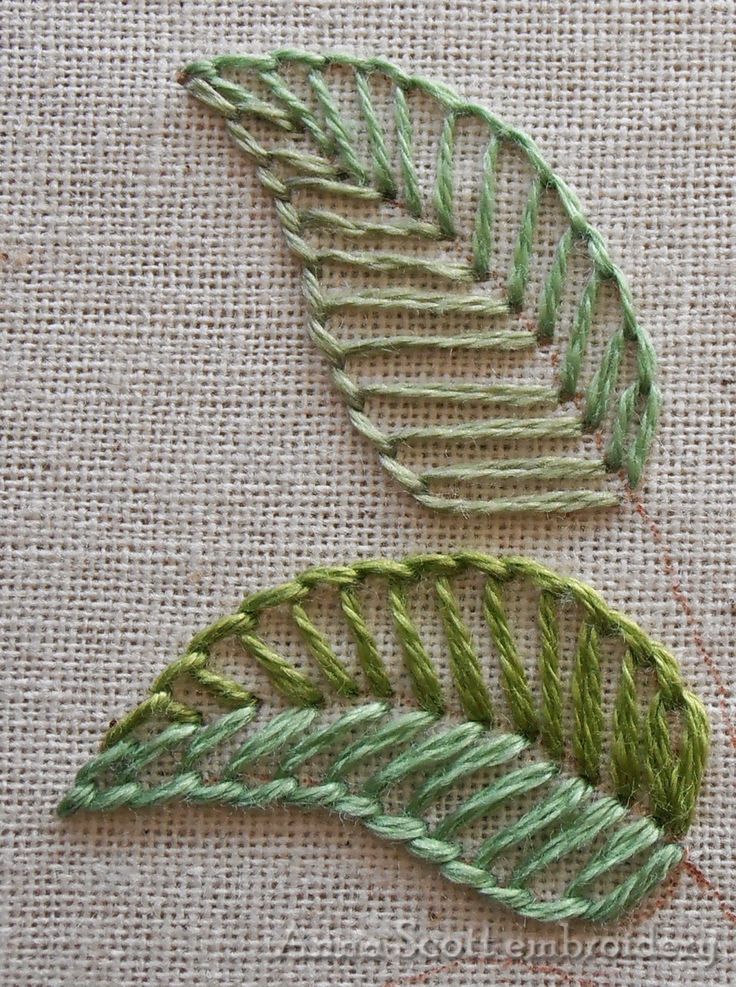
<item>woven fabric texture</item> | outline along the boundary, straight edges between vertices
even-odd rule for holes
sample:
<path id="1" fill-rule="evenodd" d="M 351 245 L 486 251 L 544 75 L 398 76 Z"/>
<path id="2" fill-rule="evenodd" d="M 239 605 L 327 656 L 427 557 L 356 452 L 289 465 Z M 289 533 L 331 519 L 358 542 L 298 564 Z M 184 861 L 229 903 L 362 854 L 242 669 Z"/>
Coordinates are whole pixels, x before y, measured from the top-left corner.
<path id="1" fill-rule="evenodd" d="M 1 477 L 3 638 L 3 815 L 0 980 L 10 985 L 381 984 L 725 984 L 736 978 L 734 625 L 736 621 L 734 402 L 736 398 L 734 140 L 736 5 L 729 2 L 478 0 L 356 3 L 58 2 L 0 0 L 3 101 L 2 185 L 3 465 Z M 684 864 L 650 901 L 611 929 L 524 924 L 352 823 L 294 809 L 236 811 L 200 806 L 55 819 L 53 808 L 112 720 L 143 699 L 147 686 L 199 628 L 236 608 L 243 595 L 317 564 L 463 548 L 525 555 L 592 584 L 670 650 L 712 717 L 713 747 Z M 185 62 L 234 50 L 265 53 L 286 46 L 386 56 L 404 69 L 445 83 L 534 136 L 554 170 L 573 186 L 631 285 L 639 314 L 657 349 L 664 400 L 660 428 L 641 484 L 616 510 L 571 516 L 445 518 L 418 505 L 387 474 L 348 420 L 323 358 L 307 338 L 298 271 L 251 164 L 232 146 L 220 121 L 188 97 L 175 78 Z"/>

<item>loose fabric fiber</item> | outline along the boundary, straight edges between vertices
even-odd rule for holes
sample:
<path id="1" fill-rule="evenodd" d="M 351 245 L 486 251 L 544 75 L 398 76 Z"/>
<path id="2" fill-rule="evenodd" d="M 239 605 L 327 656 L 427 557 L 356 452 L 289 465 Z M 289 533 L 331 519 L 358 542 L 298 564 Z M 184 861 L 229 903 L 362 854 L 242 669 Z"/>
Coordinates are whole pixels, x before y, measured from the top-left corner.
<path id="1" fill-rule="evenodd" d="M 4 459 L 1 477 L 3 636 L 3 818 L 0 980 L 10 985 L 237 985 L 724 984 L 736 979 L 734 626 L 736 621 L 734 402 L 736 398 L 734 140 L 736 5 L 730 2 L 437 2 L 295 3 L 0 2 L 3 98 L 2 277 Z M 112 720 L 141 699 L 148 684 L 195 632 L 257 588 L 281 582 L 312 564 L 463 548 L 531 556 L 554 570 L 586 580 L 672 652 L 711 716 L 713 748 L 684 863 L 652 899 L 612 928 L 524 924 L 351 823 L 321 814 L 278 809 L 243 813 L 204 807 L 56 819 L 53 808 Z M 552 167 L 572 185 L 628 280 L 658 354 L 664 402 L 659 432 L 641 486 L 612 511 L 572 516 L 444 517 L 417 505 L 387 474 L 347 418 L 324 361 L 307 338 L 298 271 L 251 164 L 229 142 L 220 121 L 191 100 L 175 80 L 182 64 L 228 51 L 269 52 L 280 47 L 384 56 L 408 71 L 444 82 L 534 136 Z"/>

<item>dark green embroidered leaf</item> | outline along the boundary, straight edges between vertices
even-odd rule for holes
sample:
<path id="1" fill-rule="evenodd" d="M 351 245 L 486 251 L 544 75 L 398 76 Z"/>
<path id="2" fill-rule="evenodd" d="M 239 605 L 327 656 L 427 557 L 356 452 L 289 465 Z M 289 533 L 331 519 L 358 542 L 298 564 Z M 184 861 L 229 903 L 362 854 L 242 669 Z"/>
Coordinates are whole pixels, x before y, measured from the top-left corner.
<path id="1" fill-rule="evenodd" d="M 647 894 L 682 859 L 683 847 L 672 839 L 683 834 L 692 819 L 708 749 L 708 724 L 700 701 L 684 687 L 674 658 L 584 584 L 557 575 L 530 560 L 465 554 L 358 562 L 353 565 L 309 570 L 289 583 L 248 596 L 238 611 L 196 635 L 185 653 L 156 679 L 146 700 L 109 731 L 101 753 L 82 768 L 60 812 L 154 806 L 176 799 L 199 805 L 214 802 L 245 808 L 275 803 L 326 808 L 361 821 L 376 835 L 405 843 L 412 853 L 437 865 L 444 875 L 529 918 L 612 920 Z M 538 634 L 534 661 L 524 658 L 529 627 L 512 630 L 510 608 L 529 593 Z M 218 647 L 232 641 L 249 657 L 248 671 L 236 681 L 219 670 Z M 295 657 L 270 642 L 267 626 L 274 613 L 286 624 L 285 640 L 302 643 Z M 187 681 L 200 689 L 198 705 L 184 701 L 179 692 Z M 393 637 L 378 627 L 384 614 Z M 433 658 L 441 637 L 445 658 Z M 207 712 L 207 696 L 219 710 Z"/>

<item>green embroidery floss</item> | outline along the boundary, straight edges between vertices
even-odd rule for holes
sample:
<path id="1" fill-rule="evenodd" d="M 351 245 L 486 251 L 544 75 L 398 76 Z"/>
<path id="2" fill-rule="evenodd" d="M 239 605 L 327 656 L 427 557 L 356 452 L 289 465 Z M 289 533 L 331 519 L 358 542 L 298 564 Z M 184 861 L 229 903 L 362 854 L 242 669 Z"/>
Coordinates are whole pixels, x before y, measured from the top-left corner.
<path id="1" fill-rule="evenodd" d="M 374 445 L 385 468 L 425 507 L 451 512 L 572 511 L 613 506 L 619 501 L 608 474 L 624 469 L 631 488 L 638 484 L 654 437 L 660 400 L 655 382 L 656 360 L 650 339 L 637 320 L 626 279 L 610 257 L 599 233 L 588 223 L 573 192 L 547 165 L 531 138 L 440 84 L 406 74 L 386 61 L 285 50 L 266 56 L 229 55 L 188 65 L 181 78 L 191 94 L 224 117 L 233 142 L 255 162 L 260 181 L 273 198 L 285 238 L 302 265 L 310 335 L 331 364 L 334 383 L 346 403 L 353 426 Z M 499 170 L 506 155 L 521 154 L 531 175 L 519 213 L 515 242 L 508 257 L 501 255 L 497 237 L 499 222 Z M 502 377 L 501 362 L 510 352 L 522 360 L 557 341 L 560 377 L 549 385 Z M 419 354 L 476 353 L 472 374 L 482 365 L 490 368 L 490 380 L 429 379 L 416 372 Z M 419 97 L 430 101 L 443 120 L 434 144 L 434 172 L 428 185 L 418 150 L 428 125 L 415 105 Z M 617 319 L 596 366 L 588 368 L 604 288 L 614 295 Z M 542 212 L 558 208 L 566 220 L 546 272 L 538 255 Z M 480 129 L 484 146 L 472 181 L 461 175 L 459 165 L 467 138 L 460 130 L 469 120 Z M 372 360 L 388 352 L 403 368 L 386 380 L 371 379 Z M 395 427 L 381 420 L 398 403 L 410 412 L 411 427 Z M 574 285 L 570 265 L 584 248 L 588 278 L 580 290 Z M 476 204 L 470 231 L 461 230 L 459 203 L 470 196 Z M 341 326 L 348 319 L 389 329 L 345 335 Z M 538 267 L 542 273 L 538 300 L 530 298 L 530 285 Z M 463 414 L 458 422 L 437 421 L 438 410 Z M 495 271 L 501 287 L 497 296 L 483 286 Z M 339 72 L 352 109 L 346 112 L 335 74 Z M 601 430 L 602 455 L 588 433 Z M 468 448 L 488 452 L 482 459 L 468 459 Z M 423 462 L 434 448 L 437 465 Z M 420 465 L 406 461 L 418 449 Z M 515 488 L 505 496 L 501 488 L 511 482 Z"/>
<path id="2" fill-rule="evenodd" d="M 592 588 L 522 557 L 497 558 L 468 552 L 410 557 L 400 561 L 378 559 L 308 570 L 285 584 L 247 596 L 238 610 L 195 635 L 185 653 L 156 678 L 146 700 L 107 731 L 102 751 L 82 768 L 58 809 L 60 813 L 151 807 L 173 801 L 249 808 L 277 804 L 322 807 L 359 821 L 379 837 L 405 843 L 411 853 L 434 864 L 445 876 L 526 917 L 551 921 L 577 917 L 595 921 L 614 920 L 653 889 L 683 857 L 682 837 L 692 819 L 708 752 L 709 728 L 702 704 L 683 684 L 675 659 L 625 616 L 609 608 Z M 217 669 L 216 645 L 235 641 L 290 706 L 281 710 Z M 538 685 L 510 624 L 507 609 L 523 586 L 535 595 L 539 634 Z M 414 610 L 418 591 L 425 590 L 439 620 L 448 654 L 446 668 L 436 661 Z M 266 620 L 278 611 L 304 647 L 300 667 L 267 641 Z M 466 617 L 468 602 L 482 618 L 500 672 L 495 687 L 488 647 L 478 647 Z M 611 700 L 604 688 L 605 642 L 618 644 L 620 674 Z M 577 619 L 577 650 L 569 674 L 563 670 L 562 621 Z M 177 697 L 188 680 L 225 710 L 214 715 Z M 393 628 L 393 643 L 379 648 L 375 614 L 369 619 L 369 600 L 381 603 Z M 565 872 L 566 885 L 545 893 L 532 885 Z M 325 630 L 324 593 L 335 600 L 333 623 Z M 480 586 L 469 601 L 466 579 Z M 395 654 L 402 656 L 403 670 L 391 663 Z"/>

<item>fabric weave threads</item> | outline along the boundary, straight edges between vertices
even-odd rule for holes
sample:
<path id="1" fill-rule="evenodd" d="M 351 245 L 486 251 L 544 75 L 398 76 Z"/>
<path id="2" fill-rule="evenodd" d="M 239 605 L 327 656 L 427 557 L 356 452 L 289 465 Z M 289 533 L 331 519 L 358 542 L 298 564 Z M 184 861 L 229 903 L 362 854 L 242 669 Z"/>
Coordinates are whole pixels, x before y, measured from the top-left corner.
<path id="1" fill-rule="evenodd" d="M 493 418 L 445 425 L 414 425 L 384 433 L 364 411 L 364 397 L 347 371 L 346 352 L 325 326 L 329 315 L 357 309 L 495 318 L 523 310 L 542 197 L 552 187 L 563 201 L 566 187 L 559 185 L 526 137 L 522 148 L 536 169 L 521 219 L 504 298 L 402 287 L 338 291 L 322 287 L 323 266 L 332 262 L 377 273 L 417 272 L 457 283 L 481 278 L 487 265 L 499 123 L 428 83 L 422 84 L 447 110 L 440 137 L 434 198 L 437 238 L 456 239 L 454 178 L 456 129 L 460 116 L 479 115 L 494 133 L 485 156 L 472 265 L 411 258 L 399 253 L 310 248 L 292 193 L 306 189 L 370 202 L 397 195 L 386 145 L 366 77 L 378 64 L 341 60 L 353 70 L 371 148 L 375 190 L 321 71 L 328 63 L 307 60 L 308 80 L 325 126 L 292 93 L 285 114 L 236 84 L 197 64 L 186 71 L 192 93 L 226 116 L 237 143 L 257 160 L 262 181 L 273 193 L 288 242 L 305 266 L 304 286 L 312 312 L 312 334 L 331 357 L 355 426 L 377 446 L 386 467 L 428 506 L 440 506 L 444 498 L 431 494 L 427 475 L 421 480 L 397 459 L 399 446 L 419 441 L 550 439 L 580 438 L 583 425 L 603 420 L 622 364 L 617 334 L 585 397 L 584 417 Z M 124 760 L 124 777 L 104 793 L 84 773 L 60 810 L 153 804 L 177 797 L 258 805 L 275 799 L 330 806 L 335 800 L 289 776 L 272 779 L 251 790 L 223 788 L 245 765 L 283 746 L 311 724 L 313 707 L 324 702 L 321 688 L 258 635 L 259 605 L 244 603 L 242 620 L 226 619 L 196 638 L 188 652 L 157 680 L 148 700 L 111 730 L 106 741 Z M 585 614 L 569 690 L 574 722 L 570 747 L 582 780 L 594 786 L 600 779 L 604 728 L 600 636 L 612 633 L 612 623 L 641 662 L 656 664 L 658 687 L 635 743 L 645 753 L 647 794 L 654 820 L 673 835 L 685 831 L 692 817 L 709 741 L 703 709 L 681 684 L 674 661 L 634 643 L 618 626 L 618 616 Z M 183 674 L 236 710 L 252 708 L 256 697 L 208 666 L 209 650 L 223 628 L 238 639 L 296 709 L 276 717 L 240 749 L 214 787 L 192 768 L 191 749 L 173 780 L 153 788 L 136 787 L 125 735 L 154 715 L 197 726 L 199 711 L 173 697 L 171 685 Z M 501 735 L 507 749 L 498 760 L 495 737 L 481 759 L 484 767 L 503 764 L 541 734 L 555 750 L 560 748 L 558 661 L 549 633 L 541 653 L 546 694 L 541 719 L 504 613 L 501 584 L 512 576 L 487 558 L 476 555 L 406 560 L 414 579 L 431 575 L 446 635 L 453 683 L 464 714 L 472 722 L 492 727 L 496 711 L 448 576 L 471 565 L 485 573 L 484 614 L 499 653 L 503 693 L 518 735 Z M 424 783 L 404 816 L 394 817 L 346 789 L 340 795 L 340 808 L 357 804 L 357 813 L 376 834 L 412 841 L 432 841 L 429 859 L 440 855 L 446 875 L 485 890 L 485 882 L 452 857 L 452 836 L 502 802 L 548 783 L 560 770 L 554 761 L 522 765 L 468 799 L 432 830 L 412 813 L 479 766 L 474 758 L 469 771 L 454 765 Z M 559 402 L 575 398 L 603 280 L 615 282 L 623 312 L 626 286 L 609 260 L 598 234 L 565 204 L 570 226 L 561 239 L 541 298 L 537 329 L 542 340 L 554 329 L 573 234 L 587 242 L 594 265 L 580 298 L 560 374 Z M 393 747 L 446 713 L 444 688 L 413 619 L 404 578 L 379 561 L 370 572 L 387 580 L 389 605 L 417 702 L 425 711 L 384 727 L 369 746 L 371 755 Z M 630 434 L 642 395 L 656 406 L 651 345 L 629 316 L 621 333 L 637 342 L 639 380 L 622 393 L 603 465 L 610 469 L 627 459 L 630 483 L 637 482 L 652 435 Z M 680 856 L 668 849 L 664 858 L 654 853 L 626 883 L 598 902 L 569 898 L 541 904 L 524 887 L 522 897 L 505 895 L 506 901 L 528 918 L 612 918 L 661 878 Z M 279 595 L 322 677 L 339 697 L 356 697 L 361 688 L 302 604 L 315 585 L 309 572 Z M 555 837 L 515 869 L 512 890 L 572 849 L 579 849 L 626 813 L 622 803 L 607 798 L 583 808 Z M 630 766 L 632 742 L 626 731 L 639 723 L 638 710 L 631 708 L 631 676 L 624 675 L 613 718 L 612 775 L 630 800 L 638 793 Z M 610 502 L 610 496 L 587 490 L 562 491 L 516 499 L 447 501 L 454 510 L 575 509 Z M 287 132 L 297 123 L 313 137 L 324 157 L 282 147 L 268 152 L 238 122 L 248 112 Z M 356 620 L 360 654 L 367 660 L 371 679 L 378 679 L 377 649 L 354 595 L 342 615 Z M 478 399 L 477 389 L 437 382 L 412 388 L 421 398 Z M 364 758 L 366 743 L 357 741 L 334 762 L 323 784 L 329 786 Z M 406 100 L 402 96 L 396 116 L 404 164 L 413 164 Z M 521 462 L 536 479 L 570 479 L 557 459 L 554 469 L 546 459 Z M 351 586 L 366 575 L 360 570 L 351 578 L 338 569 L 324 570 L 316 585 Z M 534 404 L 539 393 L 502 384 L 498 396 Z M 232 726 L 229 721 L 195 737 L 197 752 Z M 668 718 L 675 710 L 683 719 L 681 744 L 675 753 Z M 621 846 L 638 853 L 645 841 L 611 837 L 619 862 Z M 577 889 L 599 870 L 596 856 L 572 882 Z M 285 181 L 270 167 L 275 159 L 298 173 Z M 542 572 L 530 564 L 523 574 L 548 591 Z M 272 72 L 261 69 L 259 78 L 283 98 L 283 80 L 273 89 Z M 549 630 L 549 598 L 540 603 L 539 621 Z M 408 337 L 387 336 L 380 345 L 415 345 Z M 376 339 L 353 343 L 353 352 L 375 349 Z M 287 51 L 278 58 L 303 64 L 306 56 Z M 499 342 L 514 346 L 516 333 L 500 333 Z M 643 833 L 637 821 L 628 824 L 626 833 Z M 524 816 L 539 825 L 539 807 Z M 318 736 L 333 736 L 335 728 L 327 724 Z M 406 197 L 414 201 L 413 176 Z M 402 76 L 404 89 L 418 85 Z M 105 771 L 116 761 L 102 758 Z M 575 460 L 571 477 L 581 476 Z"/>
<path id="2" fill-rule="evenodd" d="M 590 586 L 557 575 L 532 560 L 517 557 L 497 558 L 467 552 L 410 557 L 400 561 L 381 559 L 311 569 L 283 585 L 251 594 L 238 610 L 195 635 L 186 652 L 155 679 L 147 699 L 108 730 L 101 754 L 80 771 L 74 787 L 61 804 L 60 812 L 151 806 L 173 799 L 247 807 L 281 801 L 307 806 L 322 806 L 362 820 L 376 835 L 407 842 L 412 853 L 439 864 L 444 874 L 525 915 L 549 920 L 575 916 L 598 920 L 614 918 L 649 891 L 681 859 L 682 848 L 665 841 L 684 833 L 692 818 L 708 751 L 709 730 L 702 704 L 683 684 L 674 658 L 624 616 L 610 609 Z M 398 713 L 385 701 L 340 710 L 337 721 L 324 720 L 332 705 L 374 692 L 389 699 L 393 688 L 361 600 L 367 580 L 380 582 L 419 711 Z M 538 706 L 505 611 L 505 598 L 519 581 L 536 588 L 539 598 L 541 702 Z M 268 719 L 268 704 L 256 712 L 261 697 L 218 671 L 211 650 L 225 639 L 235 639 L 292 707 Z M 456 580 L 471 572 L 482 578 L 482 612 L 500 662 L 500 695 L 492 697 L 479 653 L 462 615 Z M 572 881 L 576 894 L 542 902 L 525 886 L 534 874 L 588 845 L 613 826 L 604 848 L 592 855 Z M 434 600 L 445 634 L 454 695 L 447 693 L 412 611 L 411 589 L 425 583 L 434 588 Z M 542 798 L 501 832 L 488 836 L 474 863 L 465 859 L 455 836 L 473 821 L 491 816 L 497 807 L 539 788 Z M 314 614 L 313 599 L 322 590 L 336 594 L 366 681 L 358 682 Z M 318 674 L 303 671 L 267 643 L 259 629 L 268 612 L 284 607 Z M 442 794 L 485 769 L 509 763 L 497 780 L 478 789 L 431 827 L 424 815 Z M 572 601 L 581 609 L 577 654 L 569 684 L 560 680 L 558 610 Z M 199 757 L 238 733 L 258 715 L 268 721 L 241 746 L 215 780 L 195 767 Z M 601 680 L 602 641 L 614 637 L 625 643 L 622 672 L 611 716 L 604 708 Z M 492 860 L 556 822 L 557 829 L 516 867 L 509 885 L 486 870 Z M 580 889 L 655 843 L 659 847 L 614 889 L 592 899 Z M 201 710 L 173 695 L 187 677 L 233 712 L 205 724 Z M 421 768 L 431 772 L 409 799 L 401 816 L 389 814 L 378 796 Z M 175 777 L 154 785 L 141 780 L 138 773 L 162 752 L 186 743 Z M 304 782 L 297 770 L 363 726 L 376 730 L 349 740 L 316 781 Z M 285 758 L 273 777 L 254 785 L 241 779 L 244 768 L 277 749 Z M 388 757 L 357 790 L 347 776 L 379 753 Z M 171 722 L 152 739 L 135 740 L 133 733 L 162 720 Z M 446 726 L 456 696 L 467 723 Z M 539 745 L 545 753 L 541 761 L 510 763 Z M 573 710 L 571 736 L 565 737 L 562 710 L 568 699 Z M 629 817 L 628 806 L 646 804 L 652 820 Z M 561 776 L 568 747 L 579 778 Z M 599 794 L 594 787 L 606 777 L 618 797 Z M 507 715 L 516 733 L 498 731 Z M 605 735 L 610 734 L 610 755 L 603 756 Z"/>
<path id="3" fill-rule="evenodd" d="M 334 382 L 346 401 L 352 425 L 376 447 L 385 468 L 426 507 L 454 512 L 575 511 L 616 505 L 618 499 L 613 490 L 590 488 L 606 474 L 624 468 L 632 488 L 638 484 L 656 428 L 660 399 L 655 382 L 656 361 L 650 339 L 637 320 L 625 277 L 612 261 L 599 234 L 585 218 L 575 195 L 549 168 L 532 140 L 479 106 L 463 101 L 443 85 L 405 74 L 384 60 L 284 50 L 269 56 L 230 55 L 190 64 L 181 77 L 191 94 L 225 117 L 227 129 L 238 147 L 256 162 L 261 183 L 273 195 L 285 238 L 302 263 L 311 337 L 332 364 Z M 410 375 L 412 348 L 529 349 L 559 334 L 560 307 L 568 285 L 568 263 L 576 242 L 585 243 L 592 268 L 578 301 L 560 368 L 558 388 L 529 393 L 528 386 L 506 382 L 488 389 L 463 382 L 398 380 L 384 386 L 362 382 L 356 359 L 362 354 L 389 351 L 404 353 Z M 471 117 L 488 131 L 478 184 L 476 217 L 467 259 L 459 262 L 381 248 L 353 250 L 351 240 L 446 242 L 458 239 L 455 211 L 458 122 Z M 418 471 L 401 461 L 404 448 L 441 442 L 457 456 L 456 446 L 471 442 L 583 441 L 585 431 L 609 431 L 603 460 L 545 456 L 517 460 L 495 459 L 481 469 L 469 462 Z M 580 398 L 580 411 L 572 417 L 470 419 L 454 424 L 388 429 L 376 421 L 366 404 L 376 397 L 463 403 L 472 400 L 520 407 L 540 401 L 554 407 Z M 493 247 L 498 162 L 506 147 L 521 149 L 533 171 L 522 212 L 503 297 L 450 289 L 479 282 L 489 277 Z M 327 323 L 346 311 L 430 314 L 434 317 L 461 316 L 478 323 L 470 334 L 438 335 L 397 333 L 344 341 Z M 488 331 L 487 323 L 525 310 L 543 197 L 552 195 L 564 210 L 568 225 L 559 240 L 538 301 L 535 333 L 519 330 Z M 430 205 L 423 202 L 418 177 L 410 98 L 419 91 L 434 100 L 445 115 L 436 150 L 436 171 Z M 612 284 L 620 311 L 620 325 L 611 336 L 600 363 L 580 392 L 583 366 L 595 323 L 601 289 Z M 443 482 L 494 481 L 492 488 L 511 477 L 531 485 L 529 494 L 472 496 L 443 493 Z M 350 72 L 361 120 L 346 119 L 325 75 L 336 66 Z M 349 202 L 381 205 L 400 202 L 405 218 L 373 220 L 347 214 Z M 391 84 L 393 118 L 382 121 L 372 84 L 375 76 Z M 338 264 L 352 284 L 348 292 L 324 288 L 325 272 Z M 365 287 L 366 275 L 398 273 L 407 281 L 400 286 Z M 242 124 L 247 117 L 275 128 L 267 147 Z M 308 96 L 297 93 L 284 72 L 295 67 L 304 70 Z M 411 281 L 422 274 L 446 282 L 448 288 L 420 290 Z M 314 247 L 311 235 L 320 230 L 336 237 L 338 246 Z M 627 383 L 623 365 L 627 343 L 633 351 L 633 380 Z M 353 132 L 356 126 L 365 129 L 368 159 L 362 156 Z M 271 143 L 306 136 L 309 148 Z M 321 206 L 301 204 L 300 193 L 316 194 Z M 338 211 L 321 207 L 335 199 L 347 204 Z M 388 145 L 388 131 L 396 146 L 394 161 Z"/>
<path id="4" fill-rule="evenodd" d="M 736 350 L 730 316 L 736 253 L 733 7 L 728 3 L 604 0 L 591 4 L 537 4 L 524 0 L 333 3 L 94 3 L 36 0 L 32 10 L 11 0 L 3 8 L 5 100 L 3 290 L 6 464 L 0 496 L 8 537 L 3 557 L 6 628 L 4 749 L 6 940 L 0 951 L 0 980 L 21 987 L 75 987 L 91 983 L 237 987 L 245 982 L 366 986 L 421 978 L 432 965 L 454 967 L 426 978 L 428 987 L 577 980 L 631 987 L 687 983 L 715 987 L 736 980 L 736 944 L 725 908 L 733 912 L 736 796 L 724 704 L 733 719 L 736 502 L 732 499 Z M 115 711 L 133 706 L 151 680 L 210 618 L 236 609 L 241 595 L 317 563 L 463 547 L 526 555 L 587 581 L 677 655 L 683 675 L 708 708 L 715 740 L 683 868 L 611 933 L 623 949 L 670 936 L 673 955 L 634 961 L 597 952 L 598 928 L 571 928 L 591 960 L 539 954 L 542 941 L 561 937 L 562 930 L 523 922 L 440 879 L 433 870 L 328 813 L 207 811 L 172 804 L 162 811 L 80 815 L 61 824 L 50 813 Z M 381 467 L 371 446 L 353 431 L 329 379 L 329 365 L 304 332 L 298 273 L 252 164 L 229 143 L 221 119 L 192 100 L 173 80 L 182 62 L 234 48 L 263 52 L 288 46 L 384 55 L 408 70 L 443 80 L 531 133 L 557 172 L 569 180 L 630 280 L 640 318 L 654 339 L 664 400 L 662 418 L 640 488 L 648 516 L 661 530 L 657 544 L 631 504 L 585 516 L 448 517 L 422 509 Z M 465 958 L 367 960 L 311 954 L 306 940 L 358 947 L 377 931 L 394 948 L 391 931 L 410 914 L 414 943 L 487 928 Z M 528 962 L 496 963 L 510 935 L 529 946 Z M 264 956 L 288 927 L 297 956 Z M 693 627 L 671 595 L 674 581 L 692 609 Z M 708 655 L 725 685 L 725 700 L 711 683 Z"/>

